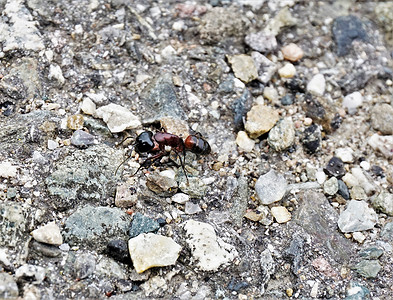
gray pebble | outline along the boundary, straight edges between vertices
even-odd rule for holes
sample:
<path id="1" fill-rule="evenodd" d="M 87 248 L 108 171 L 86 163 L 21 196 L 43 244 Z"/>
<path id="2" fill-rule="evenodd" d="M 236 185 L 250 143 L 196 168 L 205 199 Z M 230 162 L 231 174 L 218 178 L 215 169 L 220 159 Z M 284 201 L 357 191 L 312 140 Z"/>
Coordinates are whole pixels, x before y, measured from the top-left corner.
<path id="1" fill-rule="evenodd" d="M 288 185 L 286 179 L 279 173 L 272 169 L 267 173 L 260 176 L 255 185 L 255 190 L 261 203 L 262 204 L 267 205 L 281 200 L 285 194 Z"/>
<path id="2" fill-rule="evenodd" d="M 84 148 L 90 145 L 94 144 L 94 136 L 82 130 L 76 130 L 73 134 L 71 138 L 71 144 L 77 147 Z"/>
<path id="3" fill-rule="evenodd" d="M 338 226 L 342 232 L 354 232 L 359 231 L 368 230 L 373 228 L 377 221 L 377 215 L 373 209 L 368 207 L 367 202 L 363 201 L 353 200 L 349 201 L 346 209 L 340 215 L 338 221 Z"/>

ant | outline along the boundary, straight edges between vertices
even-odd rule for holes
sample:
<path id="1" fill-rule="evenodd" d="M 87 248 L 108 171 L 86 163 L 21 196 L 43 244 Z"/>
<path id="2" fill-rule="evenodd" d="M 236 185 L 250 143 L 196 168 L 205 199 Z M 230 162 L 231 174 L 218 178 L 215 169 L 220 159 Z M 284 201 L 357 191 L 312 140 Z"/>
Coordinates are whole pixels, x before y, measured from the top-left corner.
<path id="1" fill-rule="evenodd" d="M 188 181 L 187 174 L 185 168 L 185 155 L 187 151 L 202 155 L 207 155 L 211 153 L 211 148 L 209 144 L 202 136 L 199 132 L 188 136 L 185 141 L 179 136 L 166 132 L 162 127 L 162 130 L 154 134 L 150 131 L 144 131 L 137 137 L 134 144 L 135 146 L 135 151 L 140 154 L 145 153 L 155 153 L 155 154 L 146 159 L 132 176 L 135 176 L 149 161 L 153 161 L 153 163 L 163 157 L 169 155 L 172 150 L 174 151 L 179 158 L 182 168 Z M 120 164 L 116 170 L 116 174 L 120 166 L 131 157 L 129 156 Z M 183 155 L 183 162 L 180 155 L 180 154 L 181 152 Z M 121 145 L 127 138 L 120 143 Z"/>

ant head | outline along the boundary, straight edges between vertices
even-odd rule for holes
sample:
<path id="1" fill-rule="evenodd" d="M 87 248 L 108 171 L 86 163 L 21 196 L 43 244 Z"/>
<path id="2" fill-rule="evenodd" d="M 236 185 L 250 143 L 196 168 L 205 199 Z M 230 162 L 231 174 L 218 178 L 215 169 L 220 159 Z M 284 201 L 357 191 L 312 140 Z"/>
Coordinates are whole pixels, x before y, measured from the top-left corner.
<path id="1" fill-rule="evenodd" d="M 142 153 L 151 151 L 154 147 L 155 146 L 153 138 L 153 133 L 150 131 L 144 131 L 136 138 L 135 145 L 135 151 L 138 153 Z"/>

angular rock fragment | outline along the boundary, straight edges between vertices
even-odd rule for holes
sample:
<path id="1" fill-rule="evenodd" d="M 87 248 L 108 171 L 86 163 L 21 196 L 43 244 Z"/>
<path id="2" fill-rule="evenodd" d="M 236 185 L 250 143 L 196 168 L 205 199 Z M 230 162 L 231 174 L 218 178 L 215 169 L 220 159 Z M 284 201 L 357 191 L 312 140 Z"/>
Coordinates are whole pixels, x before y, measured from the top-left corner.
<path id="1" fill-rule="evenodd" d="M 255 190 L 261 203 L 262 204 L 267 205 L 281 200 L 285 194 L 288 184 L 286 180 L 281 174 L 276 171 L 272 169 L 267 173 L 259 177 L 255 185 Z"/>
<path id="2" fill-rule="evenodd" d="M 63 239 L 61 234 L 60 229 L 56 224 L 55 222 L 51 222 L 39 228 L 38 228 L 31 233 L 33 237 L 36 241 L 57 246 L 62 244 L 63 243 Z"/>
<path id="3" fill-rule="evenodd" d="M 134 266 L 137 272 L 141 273 L 150 268 L 167 266 L 175 264 L 181 250 L 181 246 L 168 237 L 163 236 L 151 233 L 145 233 L 133 238 L 128 241 L 130 255 Z"/>
<path id="4" fill-rule="evenodd" d="M 338 225 L 341 231 L 345 233 L 346 232 L 354 232 L 359 231 L 368 230 L 373 228 L 377 221 L 377 215 L 373 209 L 368 207 L 367 202 L 363 201 L 352 200 L 348 202 L 346 210 L 341 213 L 338 220 Z"/>

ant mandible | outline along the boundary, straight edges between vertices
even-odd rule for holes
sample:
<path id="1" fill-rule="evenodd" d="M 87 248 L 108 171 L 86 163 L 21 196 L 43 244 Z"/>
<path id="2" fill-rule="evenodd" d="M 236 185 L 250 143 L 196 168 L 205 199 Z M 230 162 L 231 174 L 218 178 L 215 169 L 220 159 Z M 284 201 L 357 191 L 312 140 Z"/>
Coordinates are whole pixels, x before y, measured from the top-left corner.
<path id="1" fill-rule="evenodd" d="M 204 139 L 200 133 L 193 134 L 188 136 L 185 141 L 179 136 L 169 133 L 162 129 L 162 130 L 154 134 L 150 131 L 144 131 L 137 137 L 134 144 L 135 146 L 135 151 L 140 154 L 145 153 L 156 153 L 145 160 L 132 176 L 135 176 L 141 168 L 142 169 L 150 160 L 154 162 L 167 155 L 173 150 L 179 158 L 183 170 L 188 182 L 188 179 L 184 164 L 185 164 L 185 153 L 187 150 L 196 154 L 205 155 L 210 154 L 211 148 L 208 142 Z M 120 166 L 126 162 L 129 158 L 128 156 L 118 167 L 115 174 L 116 174 Z M 180 155 L 180 154 L 183 153 L 183 162 Z M 124 142 L 124 139 L 120 144 Z"/>

